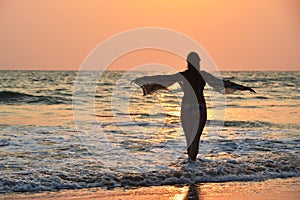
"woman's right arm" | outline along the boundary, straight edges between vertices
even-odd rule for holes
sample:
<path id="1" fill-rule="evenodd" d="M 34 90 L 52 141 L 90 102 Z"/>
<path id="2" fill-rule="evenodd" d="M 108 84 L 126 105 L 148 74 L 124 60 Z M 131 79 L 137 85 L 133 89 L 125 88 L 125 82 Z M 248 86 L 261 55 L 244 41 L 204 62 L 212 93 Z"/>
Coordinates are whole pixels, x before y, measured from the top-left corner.
<path id="1" fill-rule="evenodd" d="M 148 76 L 144 76 L 136 79 L 132 81 L 134 83 L 142 87 L 144 95 L 144 96 L 148 94 L 152 94 L 158 90 L 159 90 L 163 89 L 168 90 L 168 87 L 181 80 L 182 80 L 182 75 L 179 73 L 175 73 L 177 74 L 167 75 L 162 75 Z"/>

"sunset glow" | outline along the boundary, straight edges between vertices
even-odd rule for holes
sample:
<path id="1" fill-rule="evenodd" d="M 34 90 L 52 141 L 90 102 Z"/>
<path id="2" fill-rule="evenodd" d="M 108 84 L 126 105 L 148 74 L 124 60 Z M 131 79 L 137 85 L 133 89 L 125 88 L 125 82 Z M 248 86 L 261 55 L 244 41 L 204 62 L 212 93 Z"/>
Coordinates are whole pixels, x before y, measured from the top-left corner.
<path id="1" fill-rule="evenodd" d="M 132 0 L 120 1 L 75 1 L 71 0 L 57 1 L 46 0 L 42 2 L 33 0 L 24 1 L 10 0 L 1 0 L 0 5 L 0 69 L 50 69 L 55 70 L 70 69 L 74 70 L 78 69 L 83 60 L 94 47 L 109 37 L 123 31 L 136 28 L 149 27 L 162 27 L 178 31 L 194 39 L 207 50 L 216 63 L 220 70 L 300 70 L 300 59 L 299 55 L 300 49 L 300 3 L 296 0 L 269 0 L 241 1 L 237 0 L 223 1 L 212 0 L 165 1 L 157 0 L 148 2 Z M 130 69 L 133 62 L 139 62 L 138 58 L 134 61 L 119 63 L 111 69 L 123 70 Z M 182 62 L 179 62 L 177 70 L 182 69 Z M 161 55 L 159 59 L 168 59 Z M 146 52 L 143 57 L 147 57 Z"/>

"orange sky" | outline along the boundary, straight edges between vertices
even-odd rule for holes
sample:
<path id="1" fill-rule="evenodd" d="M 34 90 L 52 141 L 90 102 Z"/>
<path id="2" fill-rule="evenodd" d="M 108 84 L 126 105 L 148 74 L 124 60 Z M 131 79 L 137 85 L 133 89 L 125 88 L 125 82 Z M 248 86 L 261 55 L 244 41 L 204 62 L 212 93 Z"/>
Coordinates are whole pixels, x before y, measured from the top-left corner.
<path id="1" fill-rule="evenodd" d="M 173 29 L 192 37 L 208 51 L 220 70 L 300 70 L 300 0 L 151 0 L 147 1 L 137 0 L 101 0 L 97 1 L 87 0 L 28 0 L 24 1 L 16 0 L 0 0 L 0 69 L 77 69 L 91 50 L 98 44 L 112 35 L 129 29 L 153 26 Z M 155 62 L 170 58 L 164 54 L 149 52 L 145 51 L 143 56 L 124 56 L 123 60 L 115 62 L 118 66 L 113 67 L 120 69 L 130 69 L 134 63 Z M 184 62 L 179 60 L 177 69 L 181 69 Z"/>

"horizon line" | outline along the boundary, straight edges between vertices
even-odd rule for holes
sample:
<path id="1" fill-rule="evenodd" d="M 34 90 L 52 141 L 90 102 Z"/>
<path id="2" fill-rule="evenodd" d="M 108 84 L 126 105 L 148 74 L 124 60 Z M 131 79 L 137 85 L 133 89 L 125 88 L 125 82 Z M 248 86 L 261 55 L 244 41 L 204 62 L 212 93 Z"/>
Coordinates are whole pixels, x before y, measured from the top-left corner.
<path id="1" fill-rule="evenodd" d="M 104 70 L 96 69 L 83 70 L 77 69 L 0 69 L 0 71 L 117 71 L 122 72 L 130 71 L 130 70 L 112 69 L 108 69 Z M 283 70 L 279 69 L 281 70 L 220 70 L 218 71 L 225 72 L 289 72 L 287 71 L 295 72 L 299 72 L 300 70 L 300 69 L 295 69 Z M 144 72 L 151 71 L 158 71 L 156 70 L 131 70 L 134 71 L 146 71 Z"/>

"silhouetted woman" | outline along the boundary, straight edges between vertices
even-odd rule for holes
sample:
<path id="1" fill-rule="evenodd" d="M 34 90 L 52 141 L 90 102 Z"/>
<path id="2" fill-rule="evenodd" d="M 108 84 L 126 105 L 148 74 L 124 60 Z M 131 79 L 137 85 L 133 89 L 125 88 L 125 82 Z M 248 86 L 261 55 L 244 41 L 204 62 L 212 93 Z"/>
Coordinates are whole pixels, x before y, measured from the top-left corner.
<path id="1" fill-rule="evenodd" d="M 148 94 L 152 94 L 156 91 L 162 89 L 168 89 L 168 87 L 176 82 L 178 82 L 184 93 L 181 106 L 181 122 L 186 139 L 187 145 L 187 151 L 189 160 L 195 161 L 199 150 L 199 143 L 201 135 L 207 120 L 207 111 L 206 104 L 203 92 L 206 82 L 217 91 L 223 93 L 232 93 L 236 90 L 248 90 L 255 93 L 255 91 L 249 87 L 242 86 L 226 80 L 219 79 L 208 73 L 200 70 L 200 58 L 198 54 L 192 51 L 187 57 L 187 70 L 171 75 L 166 75 L 146 76 L 133 80 L 133 82 L 141 86 L 143 90 L 144 96 Z"/>

